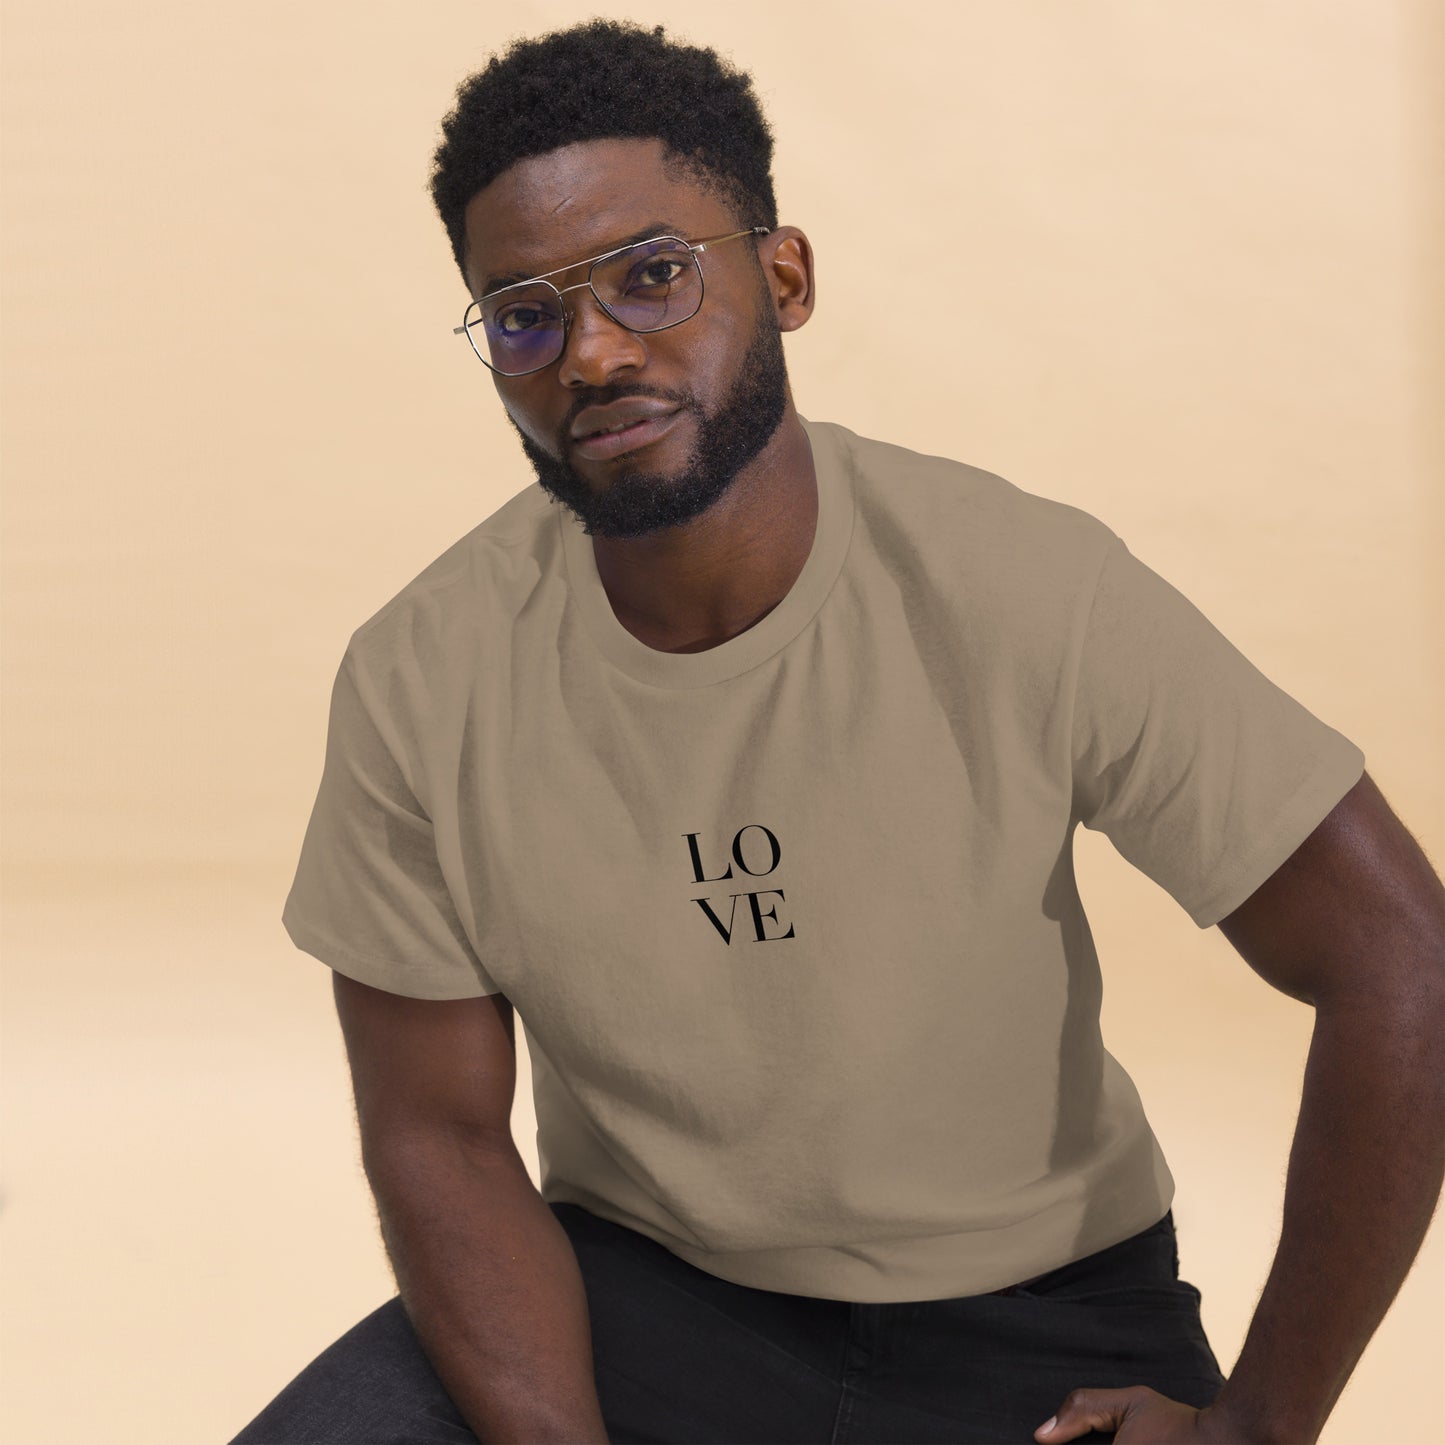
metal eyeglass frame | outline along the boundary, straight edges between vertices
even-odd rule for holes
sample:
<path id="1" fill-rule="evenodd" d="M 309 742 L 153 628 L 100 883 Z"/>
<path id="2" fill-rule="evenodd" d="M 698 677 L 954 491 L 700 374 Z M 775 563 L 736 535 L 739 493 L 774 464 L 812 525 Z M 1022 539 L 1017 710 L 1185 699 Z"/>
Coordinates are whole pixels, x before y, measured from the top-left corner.
<path id="1" fill-rule="evenodd" d="M 593 297 L 606 314 L 624 328 L 637 334 L 649 334 L 682 324 L 696 315 L 701 306 L 705 288 L 701 266 L 694 261 L 700 284 L 698 307 L 691 315 L 655 328 L 632 328 L 614 314 L 592 286 L 592 274 L 598 264 L 623 252 L 663 240 L 674 240 L 693 254 L 742 236 L 771 234 L 770 228 L 759 225 L 753 227 L 688 243 L 683 238 L 664 234 L 633 242 L 597 256 L 557 268 L 553 271 L 499 288 L 469 303 L 467 313 L 487 299 L 519 287 L 543 283 L 556 293 L 559 303 L 567 291 L 585 288 L 592 290 Z M 511 377 L 531 375 L 555 363 L 565 352 L 573 314 L 562 304 L 563 322 L 562 344 L 557 356 L 540 366 L 518 373 L 503 372 L 491 364 L 478 347 L 464 318 L 463 325 L 452 329 L 454 334 L 463 334 L 480 361 L 497 375 Z M 587 280 L 568 287 L 559 288 L 546 278 L 574 270 L 581 265 L 589 265 Z"/>

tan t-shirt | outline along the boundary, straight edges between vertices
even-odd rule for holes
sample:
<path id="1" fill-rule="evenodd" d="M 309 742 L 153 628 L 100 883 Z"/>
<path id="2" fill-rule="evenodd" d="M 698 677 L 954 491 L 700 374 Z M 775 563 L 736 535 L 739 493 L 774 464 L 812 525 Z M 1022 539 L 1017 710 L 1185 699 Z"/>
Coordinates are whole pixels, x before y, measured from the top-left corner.
<path id="1" fill-rule="evenodd" d="M 749 630 L 703 653 L 664 654 L 635 639 L 613 616 L 581 523 L 533 483 L 461 538 L 353 633 L 334 681 L 324 771 L 282 921 L 296 945 L 352 978 L 404 995 L 444 1000 L 504 991 L 524 1023 L 533 1063 L 542 1192 L 644 1233 L 696 1267 L 747 1286 L 860 1302 L 933 1299 L 995 1290 L 1109 1246 L 1157 1222 L 1171 1205 L 1175 1184 L 1129 1077 L 1100 1041 L 1100 968 L 1072 867 L 1074 824 L 1099 829 L 1203 929 L 1234 909 L 1284 861 L 1364 772 L 1362 750 L 1277 687 L 1099 519 L 977 468 L 804 420 L 818 475 L 819 519 L 808 561 L 784 601 Z"/>

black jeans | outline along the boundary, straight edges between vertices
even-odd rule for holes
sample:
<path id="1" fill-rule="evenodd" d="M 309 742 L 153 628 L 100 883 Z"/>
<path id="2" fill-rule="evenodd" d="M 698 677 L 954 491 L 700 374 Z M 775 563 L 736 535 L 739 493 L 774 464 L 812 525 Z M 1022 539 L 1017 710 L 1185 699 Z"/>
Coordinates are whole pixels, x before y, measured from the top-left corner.
<path id="1" fill-rule="evenodd" d="M 1210 1404 L 1225 1381 L 1201 1324 L 1199 1289 L 1180 1278 L 1172 1210 L 1148 1230 L 1005 1292 L 912 1302 L 860 1304 L 754 1289 L 717 1278 L 681 1260 L 655 1241 L 569 1203 L 551 1204 L 577 1255 L 587 1294 L 598 1395 L 611 1442 L 852 1445 L 930 1445 L 934 1442 L 1032 1445 L 1034 1432 L 1074 1388 L 1146 1385 L 1195 1408 Z M 312 1362 L 235 1437 L 230 1445 L 477 1445 L 420 1347 L 397 1296 L 360 1321 Z M 1090 1431 L 1080 1441 L 1112 1441 L 1113 1432 Z"/>

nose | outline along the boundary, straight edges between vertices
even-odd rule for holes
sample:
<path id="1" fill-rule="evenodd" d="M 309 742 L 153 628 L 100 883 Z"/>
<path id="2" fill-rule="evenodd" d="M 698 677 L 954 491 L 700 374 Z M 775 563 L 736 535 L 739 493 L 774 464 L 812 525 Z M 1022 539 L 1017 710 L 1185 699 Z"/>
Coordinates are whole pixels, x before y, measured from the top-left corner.
<path id="1" fill-rule="evenodd" d="M 645 338 L 623 326 L 606 312 L 590 289 L 584 286 L 575 291 L 571 320 L 558 366 L 559 379 L 564 386 L 602 388 L 621 370 L 642 368 L 647 358 Z"/>

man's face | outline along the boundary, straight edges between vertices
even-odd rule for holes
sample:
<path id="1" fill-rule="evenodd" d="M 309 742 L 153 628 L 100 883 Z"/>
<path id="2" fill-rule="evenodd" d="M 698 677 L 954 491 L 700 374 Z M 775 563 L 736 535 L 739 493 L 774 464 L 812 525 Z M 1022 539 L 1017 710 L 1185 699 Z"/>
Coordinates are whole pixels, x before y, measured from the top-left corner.
<path id="1" fill-rule="evenodd" d="M 787 409 L 789 393 L 778 319 L 771 290 L 747 252 L 762 238 L 740 237 L 697 257 L 705 279 L 702 306 L 694 317 L 665 331 L 632 334 L 603 311 L 586 288 L 567 292 L 563 299 L 573 317 L 565 352 L 548 367 L 520 378 L 489 373 L 542 488 L 577 514 L 589 534 L 633 538 L 689 521 L 711 507 L 773 436 Z M 500 278 L 537 276 L 611 250 L 645 227 L 691 241 L 740 229 L 739 221 L 692 183 L 665 175 L 660 140 L 610 139 L 570 145 L 517 163 L 474 197 L 465 212 L 467 277 L 474 298 L 496 289 Z M 571 426 L 583 409 L 635 397 L 657 398 L 679 408 L 664 435 L 613 457 L 592 459 L 579 453 Z M 585 265 L 549 279 L 560 288 L 586 281 Z"/>

